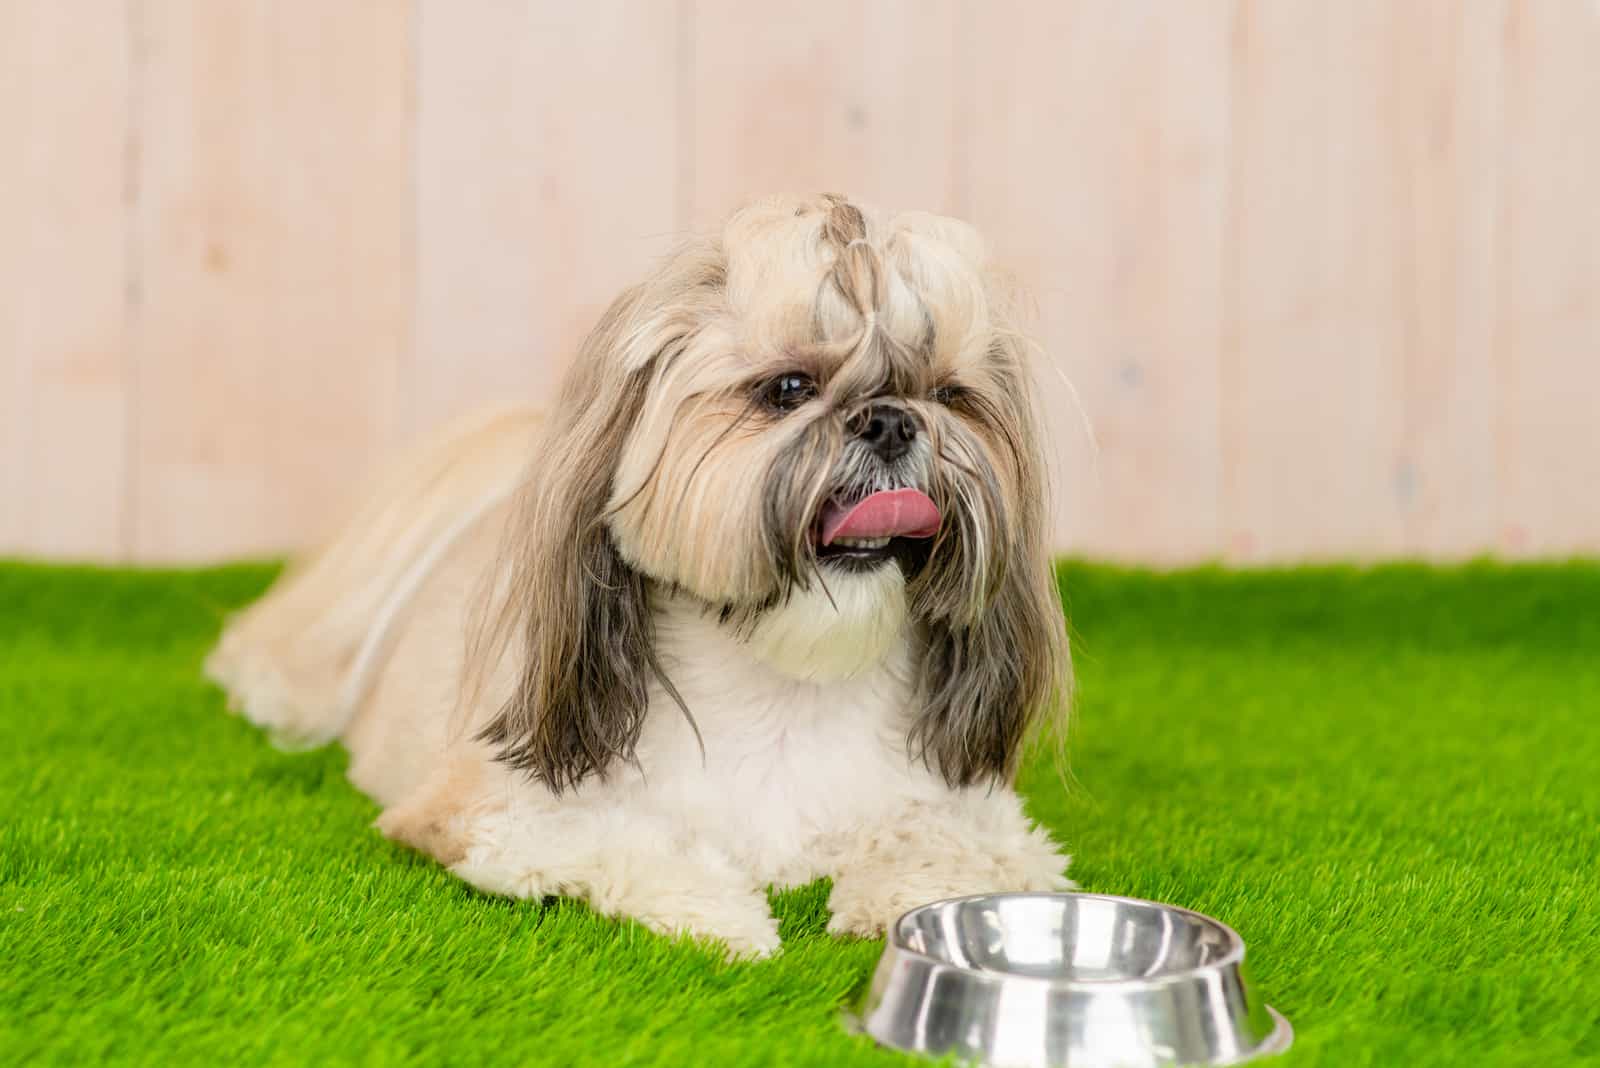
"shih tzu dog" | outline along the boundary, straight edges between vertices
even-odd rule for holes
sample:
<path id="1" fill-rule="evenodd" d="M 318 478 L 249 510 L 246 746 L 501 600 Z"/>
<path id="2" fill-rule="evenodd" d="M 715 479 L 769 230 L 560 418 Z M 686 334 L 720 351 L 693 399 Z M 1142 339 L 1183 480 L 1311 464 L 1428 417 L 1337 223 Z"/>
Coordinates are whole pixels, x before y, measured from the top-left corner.
<path id="1" fill-rule="evenodd" d="M 1011 782 L 1029 729 L 1065 702 L 1069 673 L 1063 622 L 1046 541 L 1043 463 L 1027 342 L 1016 329 L 1008 295 L 971 227 L 935 215 L 878 213 L 833 196 L 768 200 L 735 213 L 718 235 L 686 243 L 649 279 L 620 295 L 583 344 L 549 413 L 507 413 L 455 428 L 395 470 L 334 538 L 228 626 L 207 667 L 248 717 L 291 742 L 342 741 L 351 754 L 350 778 L 385 808 L 377 825 L 487 892 L 522 897 L 570 895 L 658 930 L 718 939 L 739 955 L 767 955 L 780 945 L 764 888 L 832 877 L 830 930 L 872 936 L 909 906 L 968 892 L 1064 889 L 1067 858 L 1024 814 Z"/>

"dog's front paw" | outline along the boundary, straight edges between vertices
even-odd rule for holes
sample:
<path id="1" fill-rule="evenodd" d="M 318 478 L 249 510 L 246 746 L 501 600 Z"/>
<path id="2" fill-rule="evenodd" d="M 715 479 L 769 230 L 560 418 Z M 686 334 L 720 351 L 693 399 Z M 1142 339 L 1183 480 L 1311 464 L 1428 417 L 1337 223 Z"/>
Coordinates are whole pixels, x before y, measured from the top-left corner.
<path id="1" fill-rule="evenodd" d="M 997 892 L 1057 892 L 1076 888 L 1064 872 L 1071 859 L 1056 852 L 1049 840 L 1041 834 L 1025 849 L 1011 855 L 903 856 L 890 866 L 874 865 L 846 871 L 836 877 L 829 904 L 833 914 L 828 926 L 830 934 L 876 938 L 903 913 L 921 905 L 950 898 Z"/>
<path id="2" fill-rule="evenodd" d="M 781 948 L 778 926 L 762 886 L 713 848 L 703 845 L 670 858 L 622 859 L 613 857 L 605 878 L 597 879 L 587 888 L 591 906 L 611 916 L 634 918 L 652 930 L 670 936 L 687 935 L 697 940 L 721 942 L 732 958 L 753 959 L 771 956 Z"/>
<path id="3" fill-rule="evenodd" d="M 912 896 L 886 887 L 874 888 L 864 885 L 865 880 L 857 881 L 842 877 L 836 880 L 828 902 L 832 914 L 826 928 L 830 935 L 871 938 L 881 936 L 890 922 L 914 905 L 907 903 Z"/>
<path id="4" fill-rule="evenodd" d="M 717 916 L 682 916 L 636 915 L 640 923 L 668 937 L 686 935 L 700 942 L 719 943 L 726 947 L 729 958 L 740 960 L 759 960 L 776 954 L 781 948 L 777 921 L 768 913 L 763 897 L 760 911 L 742 908 L 723 911 Z"/>
<path id="5" fill-rule="evenodd" d="M 782 943 L 764 891 L 755 879 L 713 848 L 703 844 L 670 855 L 653 849 L 562 852 L 566 836 L 533 838 L 537 824 L 515 822 L 502 814 L 489 814 L 474 827 L 477 841 L 451 870 L 482 890 L 523 899 L 555 895 L 583 898 L 597 913 L 617 919 L 632 919 L 656 933 L 723 943 L 732 957 L 748 959 L 765 957 L 777 952 Z"/>

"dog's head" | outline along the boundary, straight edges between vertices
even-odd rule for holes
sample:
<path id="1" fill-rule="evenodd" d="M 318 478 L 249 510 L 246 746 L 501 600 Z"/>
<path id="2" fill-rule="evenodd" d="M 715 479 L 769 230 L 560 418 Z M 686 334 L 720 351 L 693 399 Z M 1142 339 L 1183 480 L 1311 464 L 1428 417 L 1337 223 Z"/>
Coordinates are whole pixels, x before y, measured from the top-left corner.
<path id="1" fill-rule="evenodd" d="M 832 195 L 761 202 L 734 215 L 718 237 L 692 242 L 614 303 L 583 345 L 556 407 L 517 521 L 506 620 L 526 642 L 517 690 L 484 732 L 507 760 L 559 790 L 632 755 L 653 682 L 675 694 L 653 651 L 650 600 L 666 591 L 696 599 L 775 670 L 820 681 L 865 671 L 909 636 L 918 675 L 908 745 L 954 785 L 1009 777 L 1028 724 L 1056 701 L 1067 674 L 1063 627 L 1045 539 L 1045 483 L 1027 349 L 975 232 L 960 222 L 923 214 L 879 215 Z"/>

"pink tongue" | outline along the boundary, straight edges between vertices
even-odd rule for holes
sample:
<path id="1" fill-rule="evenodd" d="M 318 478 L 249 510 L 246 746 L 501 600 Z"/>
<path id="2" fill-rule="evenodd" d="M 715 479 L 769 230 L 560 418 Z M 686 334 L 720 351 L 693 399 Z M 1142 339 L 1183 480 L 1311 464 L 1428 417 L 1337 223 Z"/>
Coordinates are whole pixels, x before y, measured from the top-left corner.
<path id="1" fill-rule="evenodd" d="M 829 545 L 838 538 L 872 538 L 890 536 L 921 538 L 932 537 L 939 528 L 941 517 L 937 507 L 928 496 L 918 490 L 906 488 L 875 493 L 848 508 L 829 502 L 821 515 L 820 544 Z"/>

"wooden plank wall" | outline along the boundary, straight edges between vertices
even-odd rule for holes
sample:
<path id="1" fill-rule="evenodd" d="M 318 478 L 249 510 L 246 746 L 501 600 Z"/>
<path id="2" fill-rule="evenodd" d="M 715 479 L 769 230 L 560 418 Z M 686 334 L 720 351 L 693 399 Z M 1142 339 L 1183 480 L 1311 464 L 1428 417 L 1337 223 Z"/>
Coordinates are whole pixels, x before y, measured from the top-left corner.
<path id="1" fill-rule="evenodd" d="M 133 46 L 139 81 L 134 135 L 130 329 L 125 340 L 131 383 L 131 557 L 152 560 L 269 553 L 297 543 L 350 494 L 356 479 L 410 431 L 402 422 L 411 393 L 412 178 L 410 17 L 403 5 L 283 0 L 250 4 L 143 0 Z"/>
<path id="2" fill-rule="evenodd" d="M 1058 478 L 1058 541 L 1073 551 L 1151 562 L 1600 553 L 1600 5 L 1591 0 L 991 0 L 645 0 L 314 3 L 310 0 L 137 0 L 133 3 L 0 0 L 0 553 L 146 562 L 275 554 L 312 536 L 386 456 L 437 423 L 480 404 L 546 398 L 586 325 L 678 235 L 765 191 L 826 189 L 971 217 L 1036 294 Z"/>
<path id="3" fill-rule="evenodd" d="M 116 558 L 131 552 L 131 387 L 127 354 L 129 112 L 134 94 L 130 57 L 131 30 L 124 5 L 106 5 L 97 18 L 82 21 L 67 4 L 0 2 L 0 552 L 32 551 L 72 557 Z"/>

